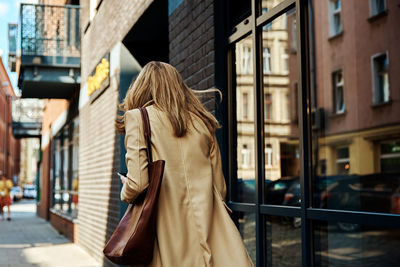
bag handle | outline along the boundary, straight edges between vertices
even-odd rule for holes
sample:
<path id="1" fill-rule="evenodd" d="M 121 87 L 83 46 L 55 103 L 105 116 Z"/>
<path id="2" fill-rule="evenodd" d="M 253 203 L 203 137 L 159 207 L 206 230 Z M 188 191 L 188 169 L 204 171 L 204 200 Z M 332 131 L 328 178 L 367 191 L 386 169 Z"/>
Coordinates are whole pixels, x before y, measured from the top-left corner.
<path id="1" fill-rule="evenodd" d="M 141 113 L 143 125 L 145 140 L 146 138 L 147 150 L 147 155 L 149 163 L 153 162 L 152 156 L 151 143 L 151 132 L 150 123 L 147 110 L 145 109 L 147 108 L 140 107 L 139 109 Z"/>

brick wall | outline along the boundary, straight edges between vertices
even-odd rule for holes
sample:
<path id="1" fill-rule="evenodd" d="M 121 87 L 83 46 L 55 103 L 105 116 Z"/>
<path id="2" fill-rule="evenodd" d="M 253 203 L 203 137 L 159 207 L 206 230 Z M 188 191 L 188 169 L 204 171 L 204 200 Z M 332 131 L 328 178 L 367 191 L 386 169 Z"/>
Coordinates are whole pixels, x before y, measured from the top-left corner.
<path id="1" fill-rule="evenodd" d="M 117 111 L 118 92 L 116 89 L 116 84 L 112 82 L 109 88 L 92 104 L 88 103 L 85 107 L 80 110 L 80 129 L 79 152 L 79 211 L 78 215 L 79 227 L 79 244 L 85 248 L 90 254 L 100 261 L 105 260 L 103 256 L 102 251 L 106 242 L 111 235 L 119 220 L 119 196 L 120 184 L 118 176 L 116 174 L 119 170 L 119 136 L 116 132 L 114 125 Z"/>
<path id="2" fill-rule="evenodd" d="M 90 101 L 80 108 L 79 151 L 79 211 L 78 215 L 79 227 L 79 237 L 78 244 L 87 250 L 96 260 L 103 261 L 105 266 L 115 266 L 104 258 L 102 251 L 106 242 L 109 238 L 119 221 L 120 198 L 119 200 L 120 182 L 117 174 L 120 164 L 120 138 L 115 129 L 114 122 L 116 118 L 119 94 L 118 79 L 112 76 L 110 86 L 92 104 Z M 88 21 L 90 6 L 90 1 L 81 1 L 81 28 L 82 32 L 81 53 L 81 64 L 82 90 L 84 90 L 85 82 L 101 58 L 113 48 L 117 42 L 120 42 L 151 3 L 153 0 L 140 0 L 136 1 L 124 0 L 108 0 L 101 3 L 92 21 Z M 119 71 L 110 70 L 119 77 Z"/>
<path id="3" fill-rule="evenodd" d="M 214 5 L 212 0 L 195 1 L 193 0 L 185 0 L 169 15 L 170 62 L 182 75 L 186 82 L 192 89 L 203 90 L 214 86 L 215 55 L 214 52 Z"/>
<path id="4" fill-rule="evenodd" d="M 14 175 L 18 175 L 19 171 L 20 149 L 20 141 L 13 136 L 12 131 L 11 97 L 15 96 L 11 83 L 1 57 L 0 58 L 0 169 L 3 173 L 8 179 L 12 179 Z"/>
<path id="5" fill-rule="evenodd" d="M 110 50 L 117 42 L 121 41 L 146 9 L 154 1 L 150 0 L 139 0 L 135 1 L 127 0 L 103 0 L 99 7 L 98 11 L 91 22 L 85 34 L 82 31 L 81 56 L 81 77 L 84 82 L 104 54 L 110 51 Z M 89 11 L 89 1 L 86 0 L 81 2 L 81 29 L 84 30 L 88 23 Z"/>

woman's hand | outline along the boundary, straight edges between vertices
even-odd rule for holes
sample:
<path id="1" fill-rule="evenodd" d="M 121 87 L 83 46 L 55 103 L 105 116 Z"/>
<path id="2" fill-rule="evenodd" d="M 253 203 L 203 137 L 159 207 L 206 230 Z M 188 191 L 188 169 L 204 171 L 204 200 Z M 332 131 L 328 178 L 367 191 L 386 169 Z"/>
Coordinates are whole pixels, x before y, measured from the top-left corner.
<path id="1" fill-rule="evenodd" d="M 127 180 L 127 177 L 120 173 L 118 173 L 119 176 L 121 180 L 122 184 L 125 184 Z"/>

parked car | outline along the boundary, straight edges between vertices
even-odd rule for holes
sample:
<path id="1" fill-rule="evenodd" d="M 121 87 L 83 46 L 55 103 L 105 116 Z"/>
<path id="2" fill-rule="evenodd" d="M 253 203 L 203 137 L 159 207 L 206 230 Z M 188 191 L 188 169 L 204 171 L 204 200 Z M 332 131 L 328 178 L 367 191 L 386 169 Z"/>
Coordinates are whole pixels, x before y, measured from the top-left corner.
<path id="1" fill-rule="evenodd" d="M 23 198 L 23 194 L 22 190 L 20 186 L 15 186 L 11 188 L 10 192 L 10 196 L 13 201 L 17 201 Z"/>
<path id="2" fill-rule="evenodd" d="M 33 199 L 36 198 L 37 193 L 36 189 L 34 185 L 27 185 L 25 186 L 24 187 L 24 192 L 23 194 L 24 198 L 29 198 Z"/>

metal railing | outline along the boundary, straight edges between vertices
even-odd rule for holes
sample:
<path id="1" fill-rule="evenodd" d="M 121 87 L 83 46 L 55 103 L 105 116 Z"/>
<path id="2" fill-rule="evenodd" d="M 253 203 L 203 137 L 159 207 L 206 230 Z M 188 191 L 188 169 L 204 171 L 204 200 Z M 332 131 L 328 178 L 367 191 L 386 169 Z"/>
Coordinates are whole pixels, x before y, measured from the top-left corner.
<path id="1" fill-rule="evenodd" d="M 41 56 L 80 57 L 80 36 L 79 15 L 80 11 L 79 6 L 74 6 L 70 5 L 60 6 L 36 4 L 21 4 L 20 12 L 21 28 L 21 52 L 22 56 L 26 55 Z"/>

